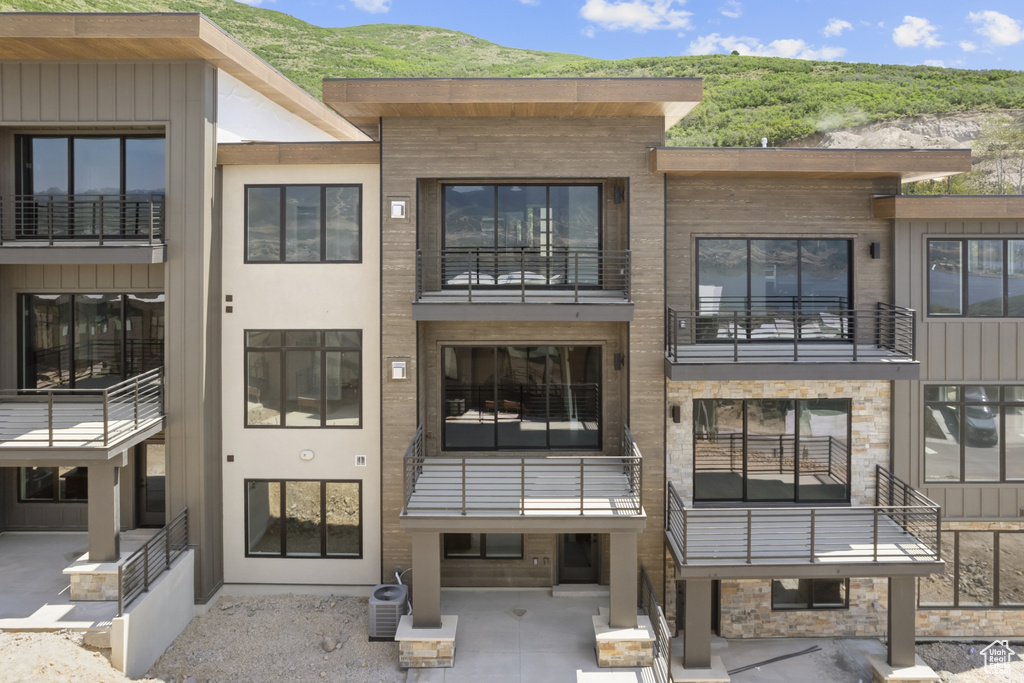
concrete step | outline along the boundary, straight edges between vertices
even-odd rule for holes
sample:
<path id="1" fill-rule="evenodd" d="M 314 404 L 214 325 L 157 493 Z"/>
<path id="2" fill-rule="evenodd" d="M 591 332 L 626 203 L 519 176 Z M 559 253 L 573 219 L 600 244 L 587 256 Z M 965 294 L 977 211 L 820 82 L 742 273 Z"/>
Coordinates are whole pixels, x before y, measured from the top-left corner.
<path id="1" fill-rule="evenodd" d="M 552 587 L 552 597 L 563 598 L 587 598 L 602 597 L 606 598 L 610 596 L 610 591 L 608 586 L 603 586 L 596 584 L 561 584 Z"/>

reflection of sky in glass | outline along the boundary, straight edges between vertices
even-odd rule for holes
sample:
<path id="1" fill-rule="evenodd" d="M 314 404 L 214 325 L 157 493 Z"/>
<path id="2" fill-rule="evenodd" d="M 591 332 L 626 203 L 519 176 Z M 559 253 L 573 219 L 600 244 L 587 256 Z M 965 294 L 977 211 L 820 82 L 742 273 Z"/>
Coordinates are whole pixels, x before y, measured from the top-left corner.
<path id="1" fill-rule="evenodd" d="M 32 169 L 33 189 L 36 194 L 66 194 L 68 190 L 68 142 L 66 138 L 37 138 L 32 140 Z"/>
<path id="2" fill-rule="evenodd" d="M 120 194 L 121 181 L 120 174 L 120 140 L 116 138 L 76 138 L 74 142 L 74 190 L 76 194 Z"/>
<path id="3" fill-rule="evenodd" d="M 162 194 L 165 190 L 165 142 L 163 138 L 152 138 L 148 139 L 126 139 L 125 160 L 126 194 Z"/>

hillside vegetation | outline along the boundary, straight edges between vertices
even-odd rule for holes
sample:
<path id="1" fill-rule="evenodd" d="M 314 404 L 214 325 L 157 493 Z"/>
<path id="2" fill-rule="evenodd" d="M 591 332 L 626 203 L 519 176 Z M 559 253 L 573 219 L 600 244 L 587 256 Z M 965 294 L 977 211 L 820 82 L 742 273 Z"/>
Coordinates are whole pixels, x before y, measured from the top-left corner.
<path id="1" fill-rule="evenodd" d="M 344 28 L 317 27 L 277 11 L 258 8 L 227 0 L 0 0 L 1 11 L 202 12 L 309 92 L 319 96 L 324 77 L 470 77 L 474 76 L 639 77 L 703 77 L 705 102 L 670 131 L 668 144 L 686 146 L 751 146 L 766 136 L 773 144 L 808 135 L 916 114 L 1024 108 L 1024 72 L 1004 70 L 971 71 L 919 66 L 884 65 L 720 55 L 602 60 L 568 54 L 507 48 L 460 32 L 431 27 L 381 24 Z"/>

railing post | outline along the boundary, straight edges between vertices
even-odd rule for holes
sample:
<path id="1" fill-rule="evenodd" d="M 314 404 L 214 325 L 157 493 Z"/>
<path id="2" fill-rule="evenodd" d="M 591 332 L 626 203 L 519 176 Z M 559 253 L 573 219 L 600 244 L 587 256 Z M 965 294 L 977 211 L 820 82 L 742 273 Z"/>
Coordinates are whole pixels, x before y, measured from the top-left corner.
<path id="1" fill-rule="evenodd" d="M 464 517 L 467 513 L 466 503 L 467 499 L 466 486 L 466 458 L 462 458 L 461 461 L 462 485 L 462 509 L 461 513 Z"/>
<path id="2" fill-rule="evenodd" d="M 54 442 L 54 402 L 53 404 L 54 393 L 50 391 L 47 392 L 48 398 L 48 424 L 49 446 L 53 448 Z"/>
<path id="3" fill-rule="evenodd" d="M 520 516 L 525 515 L 525 472 L 526 470 L 525 465 L 526 461 L 525 457 L 521 457 L 521 497 Z"/>
<path id="4" fill-rule="evenodd" d="M 799 328 L 800 315 L 798 311 L 793 311 L 793 356 L 794 362 L 799 361 L 799 336 L 800 326 Z"/>
<path id="5" fill-rule="evenodd" d="M 155 213 L 154 200 L 152 195 L 150 195 L 148 203 L 149 213 L 149 243 L 151 247 L 154 243 L 155 227 Z"/>
<path id="6" fill-rule="evenodd" d="M 124 576 L 123 574 L 124 564 L 121 562 L 118 566 L 118 607 L 117 616 L 122 616 L 124 612 Z"/>
<path id="7" fill-rule="evenodd" d="M 580 500 L 580 515 L 583 516 L 584 514 L 584 505 L 585 501 L 584 490 L 584 459 L 582 456 L 580 459 L 580 478 L 579 482 Z"/>
<path id="8" fill-rule="evenodd" d="M 738 352 L 739 346 L 738 342 L 739 338 L 739 322 L 738 311 L 733 311 L 732 335 L 733 337 L 733 362 L 738 362 Z"/>
<path id="9" fill-rule="evenodd" d="M 138 377 L 136 377 L 133 384 L 134 388 L 134 425 L 137 430 L 139 423 L 139 381 Z"/>
<path id="10" fill-rule="evenodd" d="M 150 567 L 149 562 L 149 545 L 147 542 L 143 547 L 143 564 L 144 586 L 144 591 L 148 591 L 150 583 L 149 571 Z"/>
<path id="11" fill-rule="evenodd" d="M 746 539 L 747 543 L 746 556 L 746 564 L 752 564 L 752 510 L 748 509 L 747 512 L 747 534 Z"/>
<path id="12" fill-rule="evenodd" d="M 850 310 L 850 326 L 852 346 L 853 360 L 855 363 L 858 359 L 857 327 L 858 325 L 858 316 L 856 311 Z"/>
<path id="13" fill-rule="evenodd" d="M 873 511 L 873 561 L 878 562 L 878 545 L 879 541 L 878 534 L 879 508 L 874 506 Z"/>
<path id="14" fill-rule="evenodd" d="M 520 248 L 520 268 L 521 294 L 521 303 L 525 303 L 525 294 L 526 290 L 525 285 L 526 281 L 525 260 L 525 248 Z"/>
<path id="15" fill-rule="evenodd" d="M 108 390 L 103 390 L 103 423 L 104 445 L 109 445 L 109 394 Z"/>
<path id="16" fill-rule="evenodd" d="M 815 561 L 815 535 L 816 513 L 816 509 L 812 508 L 810 510 L 810 548 L 809 561 L 814 564 Z"/>
<path id="17" fill-rule="evenodd" d="M 682 517 L 682 544 L 683 564 L 687 563 L 688 555 L 688 536 L 687 532 L 688 526 L 688 513 L 687 508 L 682 507 L 681 511 Z"/>
<path id="18" fill-rule="evenodd" d="M 168 530 L 165 536 L 165 541 L 164 545 L 165 553 L 165 567 L 169 570 L 171 566 L 171 528 L 172 527 L 168 526 Z"/>

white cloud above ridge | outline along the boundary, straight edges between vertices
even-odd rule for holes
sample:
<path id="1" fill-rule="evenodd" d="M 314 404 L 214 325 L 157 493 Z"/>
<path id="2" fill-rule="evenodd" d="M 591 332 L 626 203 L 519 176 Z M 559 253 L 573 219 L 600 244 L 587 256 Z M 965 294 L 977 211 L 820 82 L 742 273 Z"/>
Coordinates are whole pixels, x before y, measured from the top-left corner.
<path id="1" fill-rule="evenodd" d="M 540 0 L 519 0 L 520 3 L 525 5 L 536 6 L 540 5 Z"/>
<path id="2" fill-rule="evenodd" d="M 744 56 L 779 57 L 828 61 L 840 58 L 846 54 L 846 49 L 840 47 L 822 46 L 818 48 L 800 39 L 778 39 L 766 44 L 761 43 L 758 39 L 750 37 L 722 36 L 716 32 L 705 36 L 700 36 L 689 44 L 688 53 L 695 55 L 736 52 Z"/>
<path id="3" fill-rule="evenodd" d="M 351 0 L 352 5 L 361 10 L 371 13 L 387 13 L 390 9 L 391 0 Z"/>
<path id="4" fill-rule="evenodd" d="M 902 24 L 893 30 L 892 38 L 897 47 L 915 47 L 936 48 L 945 44 L 938 37 L 938 28 L 932 24 L 927 19 L 906 15 Z"/>
<path id="5" fill-rule="evenodd" d="M 980 12 L 969 12 L 968 17 L 969 22 L 981 25 L 975 29 L 976 33 L 985 37 L 995 46 L 1011 46 L 1024 41 L 1024 29 L 1021 22 L 997 11 L 988 10 Z"/>
<path id="6" fill-rule="evenodd" d="M 847 30 L 853 30 L 853 26 L 850 22 L 836 18 L 832 18 L 826 26 L 823 32 L 826 37 L 838 36 Z"/>
<path id="7" fill-rule="evenodd" d="M 960 47 L 964 52 L 972 52 L 977 50 L 977 45 L 971 41 L 962 41 L 958 43 Z"/>
<path id="8" fill-rule="evenodd" d="M 602 28 L 609 30 L 630 30 L 641 33 L 651 30 L 660 30 L 665 29 L 684 30 L 690 27 L 690 19 L 692 13 L 677 8 L 684 4 L 684 0 L 586 0 L 579 12 L 583 18 Z"/>
<path id="9" fill-rule="evenodd" d="M 736 0 L 727 0 L 724 6 L 719 8 L 719 12 L 724 16 L 735 19 L 742 16 L 742 4 Z"/>

